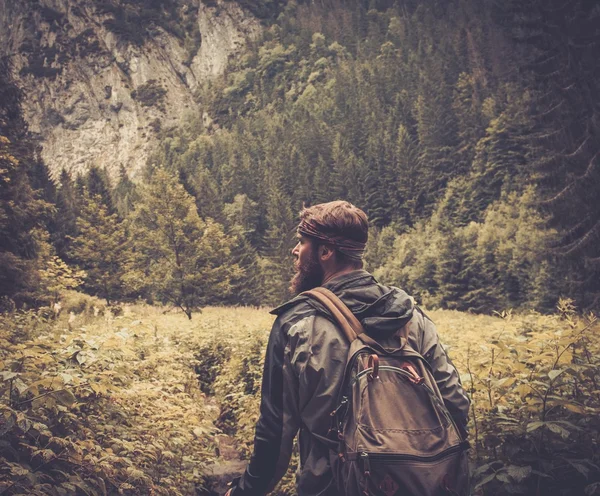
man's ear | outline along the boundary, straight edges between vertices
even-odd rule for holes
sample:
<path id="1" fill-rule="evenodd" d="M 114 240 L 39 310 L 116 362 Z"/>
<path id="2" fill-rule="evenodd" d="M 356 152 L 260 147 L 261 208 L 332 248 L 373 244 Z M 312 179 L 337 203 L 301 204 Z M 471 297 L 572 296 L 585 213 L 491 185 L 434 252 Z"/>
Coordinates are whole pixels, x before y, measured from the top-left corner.
<path id="1" fill-rule="evenodd" d="M 319 259 L 322 261 L 327 261 L 331 259 L 334 255 L 335 254 L 335 250 L 331 246 L 324 244 L 323 244 L 319 246 L 318 255 L 319 253 Z"/>

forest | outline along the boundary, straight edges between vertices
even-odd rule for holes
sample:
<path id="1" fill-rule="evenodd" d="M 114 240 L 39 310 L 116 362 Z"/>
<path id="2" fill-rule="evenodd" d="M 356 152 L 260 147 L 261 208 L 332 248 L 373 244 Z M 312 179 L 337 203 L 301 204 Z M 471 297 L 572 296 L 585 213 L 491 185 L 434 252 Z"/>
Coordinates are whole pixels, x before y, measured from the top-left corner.
<path id="1" fill-rule="evenodd" d="M 598 302 L 600 213 L 596 196 L 598 181 L 598 64 L 595 54 L 598 9 L 595 3 L 489 2 L 333 2 L 277 4 L 262 38 L 231 66 L 223 77 L 209 82 L 197 93 L 198 108 L 185 114 L 180 127 L 160 130 L 156 149 L 141 179 L 133 182 L 124 169 L 118 178 L 96 168 L 74 178 L 65 170 L 52 182 L 19 115 L 19 95 L 4 66 L 2 86 L 2 297 L 18 305 L 36 305 L 48 298 L 58 280 L 46 271 L 61 273 L 67 288 L 77 287 L 109 302 L 142 299 L 174 305 L 188 313 L 207 304 L 275 304 L 282 300 L 289 275 L 289 251 L 300 207 L 343 197 L 367 211 L 372 227 L 367 257 L 368 269 L 388 282 L 410 290 L 424 305 L 488 314 L 510 308 L 552 312 L 560 296 L 572 298 L 581 309 L 594 309 Z M 154 235 L 166 224 L 177 227 L 174 237 Z M 181 250 L 175 265 L 164 265 Z M 158 200 L 176 196 L 176 203 Z"/>
<path id="2" fill-rule="evenodd" d="M 144 170 L 134 178 L 124 168 L 117 176 L 95 166 L 76 176 L 65 170 L 51 177 L 19 108 L 23 96 L 11 76 L 10 61 L 0 60 L 0 385 L 1 407 L 0 476 L 9 476 L 0 494 L 172 494 L 192 494 L 203 486 L 201 469 L 221 432 L 229 435 L 246 456 L 257 405 L 253 404 L 269 320 L 248 331 L 240 322 L 251 307 L 270 307 L 285 301 L 292 268 L 291 250 L 301 206 L 343 198 L 366 210 L 371 224 L 365 265 L 380 281 L 406 289 L 423 306 L 438 312 L 475 403 L 475 494 L 600 494 L 598 435 L 599 344 L 594 313 L 600 307 L 600 59 L 600 4 L 592 0 L 428 0 L 237 1 L 264 22 L 264 33 L 231 62 L 223 76 L 206 82 L 196 93 L 196 108 L 186 110 L 178 127 L 155 126 L 157 145 Z M 233 412 L 197 413 L 203 422 L 200 435 L 191 426 L 180 446 L 170 445 L 111 472 L 100 460 L 117 455 L 126 459 L 143 446 L 141 429 L 117 450 L 113 439 L 126 439 L 122 433 L 92 434 L 98 425 L 116 426 L 115 416 L 134 418 L 125 407 L 125 382 L 116 385 L 109 362 L 121 363 L 124 377 L 147 377 L 146 366 L 159 367 L 160 339 L 179 348 L 178 338 L 161 334 L 158 328 L 215 329 L 221 307 L 232 307 L 232 334 L 249 343 L 244 362 L 226 369 L 224 382 L 202 388 L 202 373 L 226 365 L 237 344 L 195 337 L 168 360 L 188 369 L 169 388 L 182 388 L 178 416 L 199 393 L 219 411 L 219 394 L 235 396 Z M 134 97 L 145 105 L 160 107 L 161 96 L 150 79 Z M 455 329 L 465 327 L 477 337 L 479 322 L 483 351 L 475 356 Z M 152 9 L 164 10 L 169 29 L 178 29 L 172 1 L 152 2 Z M 135 348 L 135 326 L 146 329 L 155 345 Z M 101 330 L 122 331 L 128 335 L 105 346 Z M 179 468 L 161 474 L 160 462 L 168 451 Z M 198 374 L 202 391 L 189 392 Z M 60 484 L 32 475 L 45 474 Z"/>

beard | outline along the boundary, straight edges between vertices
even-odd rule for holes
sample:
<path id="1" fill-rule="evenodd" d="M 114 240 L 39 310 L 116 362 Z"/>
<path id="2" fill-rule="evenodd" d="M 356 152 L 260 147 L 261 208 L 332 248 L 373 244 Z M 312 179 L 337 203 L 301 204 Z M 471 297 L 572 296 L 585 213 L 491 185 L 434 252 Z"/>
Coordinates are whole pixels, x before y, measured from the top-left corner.
<path id="1" fill-rule="evenodd" d="M 290 282 L 289 292 L 294 296 L 295 296 L 302 292 L 312 289 L 321 285 L 323 280 L 324 275 L 323 270 L 318 261 L 316 248 L 310 255 L 309 259 L 303 263 L 297 262 L 295 266 L 296 272 Z"/>

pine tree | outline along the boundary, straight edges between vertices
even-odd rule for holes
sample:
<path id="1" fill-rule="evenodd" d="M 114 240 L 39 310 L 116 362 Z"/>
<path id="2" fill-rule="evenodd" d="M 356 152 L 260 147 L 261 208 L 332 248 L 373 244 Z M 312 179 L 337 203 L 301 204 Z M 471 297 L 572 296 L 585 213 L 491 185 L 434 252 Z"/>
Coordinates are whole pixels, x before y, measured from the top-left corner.
<path id="1" fill-rule="evenodd" d="M 485 121 L 481 111 L 481 89 L 477 87 L 477 83 L 475 77 L 464 72 L 460 74 L 455 86 L 454 95 L 452 104 L 457 120 L 458 148 L 456 154 L 456 158 L 459 162 L 459 169 L 463 171 L 468 171 L 475 156 L 475 148 L 479 140 L 483 137 L 486 128 Z"/>
<path id="2" fill-rule="evenodd" d="M 108 174 L 105 169 L 101 169 L 96 166 L 92 166 L 87 172 L 85 179 L 85 185 L 88 196 L 92 198 L 98 197 L 100 201 L 106 208 L 109 213 L 115 213 L 116 209 L 114 207 L 112 195 L 111 191 L 112 191 L 110 180 Z"/>
<path id="3" fill-rule="evenodd" d="M 133 211 L 134 207 L 138 200 L 138 196 L 135 183 L 130 179 L 125 167 L 121 165 L 119 173 L 119 180 L 112 192 L 112 201 L 120 217 L 125 218 Z"/>
<path id="4" fill-rule="evenodd" d="M 392 176 L 390 180 L 394 192 L 391 197 L 391 201 L 393 210 L 393 218 L 402 224 L 410 227 L 417 218 L 418 214 L 416 210 L 417 194 L 416 195 L 417 187 L 420 183 L 418 175 L 420 173 L 419 166 L 419 159 L 417 147 L 415 141 L 411 136 L 406 126 L 401 124 L 398 129 L 398 133 L 394 152 L 392 168 Z"/>
<path id="5" fill-rule="evenodd" d="M 444 73 L 443 68 L 438 64 L 434 64 L 422 84 L 421 90 L 417 99 L 415 111 L 417 124 L 419 147 L 419 174 L 420 182 L 418 192 L 422 199 L 419 209 L 421 215 L 430 212 L 433 205 L 446 185 L 451 176 L 458 173 L 453 162 L 453 154 L 456 147 L 455 122 L 445 82 L 440 75 Z"/>
<path id="6" fill-rule="evenodd" d="M 231 262 L 236 264 L 241 268 L 240 276 L 232 278 L 232 291 L 227 301 L 234 304 L 253 305 L 260 305 L 264 299 L 263 278 L 261 260 L 254 244 L 257 243 L 258 207 L 257 203 L 249 199 L 246 194 L 236 195 L 233 202 L 225 205 L 224 210 L 229 226 L 227 231 L 234 241 L 231 257 Z"/>
<path id="7" fill-rule="evenodd" d="M 52 214 L 52 206 L 42 199 L 42 195 L 32 187 L 29 172 L 36 159 L 30 151 L 34 148 L 27 135 L 27 128 L 20 111 L 20 92 L 8 78 L 9 70 L 6 61 L 0 60 L 0 298 L 11 298 L 19 305 L 25 303 L 36 304 L 40 288 L 39 261 L 40 253 L 44 250 L 47 236 L 45 224 Z"/>
<path id="8" fill-rule="evenodd" d="M 435 276 L 440 296 L 440 304 L 443 308 L 454 309 L 461 309 L 461 299 L 467 290 L 469 281 L 465 268 L 466 262 L 466 250 L 461 237 L 450 231 L 445 237 L 444 242 L 440 247 Z"/>
<path id="9" fill-rule="evenodd" d="M 136 255 L 137 269 L 131 273 L 129 278 L 132 284 L 138 284 L 137 290 L 146 288 L 156 300 L 178 307 L 191 319 L 192 313 L 203 305 L 221 300 L 230 294 L 232 278 L 241 277 L 240 268 L 231 261 L 231 250 L 235 240 L 225 234 L 223 226 L 209 219 L 203 221 L 198 214 L 194 200 L 174 177 L 159 167 L 155 172 L 149 184 L 141 190 L 141 199 L 131 217 L 132 238 Z"/>
<path id="10" fill-rule="evenodd" d="M 59 257 L 67 262 L 71 262 L 69 255 L 72 239 L 76 237 L 78 233 L 77 228 L 77 221 L 80 211 L 80 199 L 78 193 L 69 173 L 63 169 L 59 177 L 59 183 L 56 195 L 56 213 L 53 217 L 49 227 L 51 234 L 51 241 Z"/>
<path id="11" fill-rule="evenodd" d="M 286 197 L 275 184 L 271 184 L 267 209 L 267 220 L 268 226 L 263 243 L 266 260 L 264 271 L 265 275 L 264 285 L 266 298 L 269 303 L 280 303 L 285 299 L 287 285 L 292 275 L 293 262 L 291 255 L 291 250 L 294 245 L 295 233 L 294 229 L 296 225 L 292 211 Z"/>
<path id="12" fill-rule="evenodd" d="M 72 241 L 69 255 L 86 274 L 84 286 L 85 290 L 106 300 L 109 305 L 125 296 L 125 276 L 128 270 L 131 253 L 124 224 L 115 213 L 111 214 L 100 195 L 89 196 L 85 195 L 81 207 L 81 216 L 76 220 L 78 235 Z"/>
<path id="13" fill-rule="evenodd" d="M 574 281 L 564 289 L 578 298 L 581 307 L 597 307 L 600 302 L 600 249 L 597 240 L 600 235 L 600 204 L 597 200 L 600 177 L 600 125 L 598 121 L 598 103 L 600 96 L 600 61 L 597 55 L 600 34 L 597 28 L 600 15 L 600 4 L 594 1 L 580 0 L 565 2 L 558 0 L 519 2 L 515 0 L 506 3 L 504 22 L 509 21 L 517 38 L 527 50 L 529 67 L 534 77 L 533 83 L 536 88 L 533 117 L 536 127 L 531 142 L 536 168 L 536 179 L 544 199 L 541 209 L 551 213 L 552 225 L 560 230 L 561 238 L 553 251 Z"/>
<path id="14" fill-rule="evenodd" d="M 502 192 L 523 191 L 527 181 L 528 171 L 526 167 L 528 161 L 529 149 L 527 140 L 531 132 L 526 111 L 528 104 L 526 100 L 515 96 L 512 104 L 497 118 L 492 120 L 484 138 L 478 142 L 470 180 L 471 184 L 467 196 L 469 212 L 471 220 L 479 220 L 481 214 L 493 202 L 500 199 Z"/>

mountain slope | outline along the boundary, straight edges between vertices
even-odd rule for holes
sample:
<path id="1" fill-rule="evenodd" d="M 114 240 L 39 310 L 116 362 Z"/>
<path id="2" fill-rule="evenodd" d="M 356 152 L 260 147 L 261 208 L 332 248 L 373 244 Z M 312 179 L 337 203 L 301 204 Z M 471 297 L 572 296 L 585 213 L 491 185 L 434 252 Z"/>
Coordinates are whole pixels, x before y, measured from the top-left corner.
<path id="1" fill-rule="evenodd" d="M 56 178 L 62 169 L 78 172 L 95 165 L 105 167 L 114 174 L 123 166 L 133 176 L 146 161 L 156 133 L 162 127 L 176 124 L 193 101 L 194 90 L 206 80 L 222 73 L 230 57 L 235 56 L 241 46 L 261 32 L 260 22 L 233 2 L 214 1 L 208 6 L 196 0 L 162 0 L 147 2 L 136 0 L 93 1 L 89 0 L 0 0 L 0 56 L 10 58 L 16 82 L 24 90 L 23 111 L 31 131 L 38 135 L 43 145 L 42 157 Z"/>

